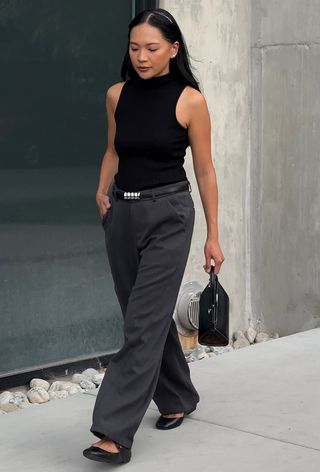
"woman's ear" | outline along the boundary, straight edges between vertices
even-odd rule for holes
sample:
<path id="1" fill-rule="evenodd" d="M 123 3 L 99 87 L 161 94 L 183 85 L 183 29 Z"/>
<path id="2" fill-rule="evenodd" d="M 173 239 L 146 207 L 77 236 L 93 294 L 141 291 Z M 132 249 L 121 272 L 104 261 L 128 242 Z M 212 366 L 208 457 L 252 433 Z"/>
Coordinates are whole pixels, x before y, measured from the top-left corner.
<path id="1" fill-rule="evenodd" d="M 180 42 L 176 41 L 172 44 L 172 47 L 171 58 L 173 58 L 177 55 L 179 48 L 179 43 Z"/>

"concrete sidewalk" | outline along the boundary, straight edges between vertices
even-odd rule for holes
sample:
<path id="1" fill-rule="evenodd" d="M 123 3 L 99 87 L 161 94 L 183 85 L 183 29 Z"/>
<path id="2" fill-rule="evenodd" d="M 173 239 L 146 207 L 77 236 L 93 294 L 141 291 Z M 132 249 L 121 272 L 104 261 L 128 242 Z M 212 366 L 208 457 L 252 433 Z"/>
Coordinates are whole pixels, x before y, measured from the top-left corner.
<path id="1" fill-rule="evenodd" d="M 115 467 L 122 467 L 131 471 L 174 472 L 182 470 L 232 472 L 305 472 L 320 472 L 320 328 L 254 345 L 213 358 L 204 359 L 190 364 L 192 378 L 199 392 L 201 399 L 196 411 L 186 418 L 181 426 L 168 432 L 155 429 L 154 424 L 159 414 L 153 400 L 135 436 L 131 460 L 128 464 L 115 466 L 91 461 L 82 456 L 82 450 L 98 439 L 90 433 L 91 417 L 96 393 L 77 394 L 66 399 L 53 401 L 0 416 L 0 470 L 4 472 L 73 472 L 110 470 Z"/>

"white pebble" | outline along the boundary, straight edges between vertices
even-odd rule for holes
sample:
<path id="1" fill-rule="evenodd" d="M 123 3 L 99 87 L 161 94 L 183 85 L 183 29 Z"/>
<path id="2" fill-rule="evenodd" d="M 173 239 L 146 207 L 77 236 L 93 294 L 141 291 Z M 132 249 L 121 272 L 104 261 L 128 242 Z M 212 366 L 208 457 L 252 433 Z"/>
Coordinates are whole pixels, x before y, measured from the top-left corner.
<path id="1" fill-rule="evenodd" d="M 245 336 L 243 331 L 239 330 L 240 331 L 235 331 L 233 335 L 233 339 L 236 341 L 237 339 L 242 338 L 242 340 Z"/>
<path id="2" fill-rule="evenodd" d="M 85 375 L 78 373 L 74 373 L 76 374 L 73 374 L 72 378 L 72 382 L 78 384 L 83 380 L 87 380 L 87 377 Z"/>
<path id="3" fill-rule="evenodd" d="M 262 332 L 258 333 L 255 339 L 255 341 L 256 343 L 263 342 L 270 340 L 270 336 L 266 333 L 265 332 Z"/>
<path id="4" fill-rule="evenodd" d="M 48 393 L 44 388 L 40 387 L 33 387 L 27 392 L 27 396 L 30 402 L 33 403 L 44 403 L 50 400 L 49 394 Z"/>
<path id="5" fill-rule="evenodd" d="M 253 343 L 256 337 L 257 333 L 257 332 L 253 325 L 252 321 L 250 321 L 249 326 L 245 334 L 247 338 L 251 344 Z"/>
<path id="6" fill-rule="evenodd" d="M 53 391 L 49 392 L 50 401 L 51 400 L 67 398 L 69 395 L 67 391 L 65 390 L 62 390 L 58 391 Z"/>
<path id="7" fill-rule="evenodd" d="M 56 381 L 52 383 L 49 389 L 49 392 L 65 390 L 70 394 L 71 394 L 70 391 L 71 389 L 73 393 L 77 392 L 82 391 L 81 387 L 77 384 L 72 382 L 66 381 Z"/>
<path id="8" fill-rule="evenodd" d="M 196 357 L 195 358 L 192 354 L 186 357 L 186 361 L 189 363 L 191 362 L 195 362 L 197 360 Z"/>
<path id="9" fill-rule="evenodd" d="M 216 355 L 220 355 L 234 350 L 232 346 L 229 344 L 226 346 L 216 346 L 212 347 L 212 350 Z"/>
<path id="10" fill-rule="evenodd" d="M 99 373 L 95 375 L 92 378 L 92 382 L 97 385 L 100 385 L 102 382 L 105 374 L 103 373 Z"/>
<path id="11" fill-rule="evenodd" d="M 75 384 L 73 385 L 65 388 L 69 395 L 74 395 L 83 391 L 83 390 L 80 386 L 80 385 Z"/>
<path id="12" fill-rule="evenodd" d="M 23 408 L 30 406 L 27 395 L 23 392 L 19 391 L 14 391 L 16 392 L 12 392 L 13 397 L 13 401 L 17 406 L 17 407 L 22 409 Z"/>
<path id="13" fill-rule="evenodd" d="M 33 378 L 30 382 L 30 388 L 38 387 L 42 387 L 43 388 L 47 391 L 49 390 L 50 384 L 49 382 L 43 379 L 37 378 Z"/>
<path id="14" fill-rule="evenodd" d="M 95 369 L 93 368 L 89 368 L 85 370 L 82 373 L 82 375 L 86 377 L 87 379 L 92 381 L 93 376 L 97 375 L 98 374 L 100 373 Z"/>
<path id="15" fill-rule="evenodd" d="M 240 336 L 237 338 L 238 339 L 234 341 L 233 346 L 234 349 L 239 349 L 250 345 L 250 343 L 248 339 L 245 336 L 241 337 Z"/>
<path id="16" fill-rule="evenodd" d="M 1 409 L 6 412 L 10 412 L 18 409 L 18 407 L 14 401 L 14 397 L 12 393 L 8 391 L 5 391 L 0 394 L 0 409 Z"/>
<path id="17" fill-rule="evenodd" d="M 87 379 L 83 380 L 81 380 L 79 384 L 81 388 L 85 390 L 89 390 L 96 389 L 96 384 L 91 381 Z"/>

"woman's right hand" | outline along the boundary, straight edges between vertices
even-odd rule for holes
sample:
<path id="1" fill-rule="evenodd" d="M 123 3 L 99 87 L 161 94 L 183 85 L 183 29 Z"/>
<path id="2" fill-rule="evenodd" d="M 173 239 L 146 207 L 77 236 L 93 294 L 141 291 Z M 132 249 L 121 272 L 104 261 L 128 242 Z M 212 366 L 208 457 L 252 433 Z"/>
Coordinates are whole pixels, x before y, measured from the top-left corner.
<path id="1" fill-rule="evenodd" d="M 98 191 L 96 194 L 96 201 L 101 220 L 107 212 L 111 206 L 109 196 L 103 193 Z"/>

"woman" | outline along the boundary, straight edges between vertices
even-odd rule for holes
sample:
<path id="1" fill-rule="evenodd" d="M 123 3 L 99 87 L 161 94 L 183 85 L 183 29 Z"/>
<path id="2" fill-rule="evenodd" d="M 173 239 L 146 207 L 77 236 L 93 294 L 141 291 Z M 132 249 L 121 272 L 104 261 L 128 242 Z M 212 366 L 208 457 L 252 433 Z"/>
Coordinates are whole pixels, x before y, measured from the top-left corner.
<path id="1" fill-rule="evenodd" d="M 94 460 L 117 463 L 130 461 L 134 435 L 152 399 L 161 413 L 155 427 L 165 430 L 180 426 L 185 415 L 195 410 L 200 397 L 191 381 L 189 367 L 185 359 L 172 315 L 188 257 L 193 230 L 195 211 L 191 194 L 191 188 L 183 167 L 185 151 L 190 143 L 193 159 L 194 169 L 207 223 L 207 237 L 204 248 L 205 259 L 204 270 L 209 273 L 212 259 L 215 263 L 215 273 L 219 272 L 224 259 L 218 240 L 217 211 L 218 196 L 215 171 L 212 162 L 210 146 L 210 120 L 206 102 L 191 71 L 187 49 L 181 32 L 173 16 L 163 8 L 142 11 L 129 24 L 128 49 L 122 65 L 121 75 L 124 81 L 113 85 L 107 90 L 106 102 L 108 122 L 108 146 L 102 163 L 96 200 L 105 231 L 106 247 L 115 289 L 124 319 L 124 345 L 111 359 L 98 393 L 93 413 L 93 423 L 90 431 L 101 439 L 83 451 L 84 456 Z"/>

